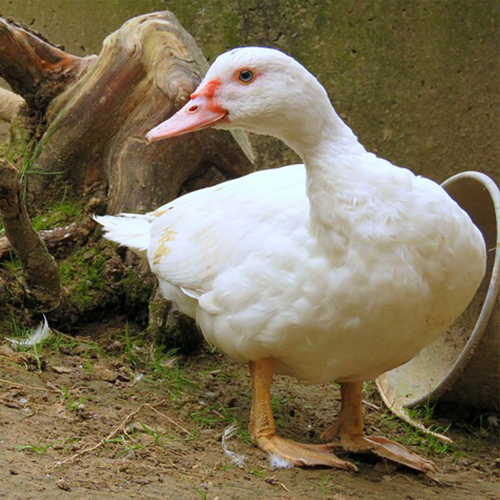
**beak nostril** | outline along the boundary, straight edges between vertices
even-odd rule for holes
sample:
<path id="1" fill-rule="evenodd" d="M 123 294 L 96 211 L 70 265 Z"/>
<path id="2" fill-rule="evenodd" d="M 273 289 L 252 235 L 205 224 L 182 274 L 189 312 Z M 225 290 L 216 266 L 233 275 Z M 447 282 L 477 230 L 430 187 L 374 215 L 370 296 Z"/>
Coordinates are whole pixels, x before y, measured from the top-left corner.
<path id="1" fill-rule="evenodd" d="M 190 107 L 189 107 L 187 111 L 189 112 L 187 113 L 196 113 L 198 111 L 199 107 L 198 105 L 194 105 Z"/>

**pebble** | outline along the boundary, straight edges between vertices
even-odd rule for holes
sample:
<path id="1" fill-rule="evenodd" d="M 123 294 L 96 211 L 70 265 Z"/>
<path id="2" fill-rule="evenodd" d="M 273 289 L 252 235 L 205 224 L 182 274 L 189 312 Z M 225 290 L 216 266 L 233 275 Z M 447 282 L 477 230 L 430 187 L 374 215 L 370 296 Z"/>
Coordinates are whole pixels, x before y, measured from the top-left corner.
<path id="1" fill-rule="evenodd" d="M 61 489 L 65 491 L 70 491 L 71 489 L 70 485 L 69 484 L 65 479 L 62 478 L 56 481 L 56 485 Z"/>
<path id="2" fill-rule="evenodd" d="M 59 374 L 70 373 L 72 372 L 72 369 L 68 367 L 60 366 L 52 366 L 52 370 L 57 373 Z"/>
<path id="3" fill-rule="evenodd" d="M 96 367 L 94 371 L 94 376 L 98 379 L 108 382 L 112 383 L 116 382 L 116 381 L 118 377 L 117 373 L 112 370 L 105 368 L 100 367 Z"/>

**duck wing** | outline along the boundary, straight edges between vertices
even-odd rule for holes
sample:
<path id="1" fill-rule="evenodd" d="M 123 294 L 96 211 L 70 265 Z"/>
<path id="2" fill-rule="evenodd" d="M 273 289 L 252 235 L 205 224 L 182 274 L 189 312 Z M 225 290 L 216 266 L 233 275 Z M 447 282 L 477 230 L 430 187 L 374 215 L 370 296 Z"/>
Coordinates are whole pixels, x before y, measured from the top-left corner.
<path id="1" fill-rule="evenodd" d="M 232 266 L 236 266 L 250 254 L 260 250 L 265 242 L 277 235 L 291 234 L 297 225 L 305 226 L 309 216 L 309 207 L 305 187 L 306 177 L 304 164 L 261 171 L 208 188 L 190 193 L 148 214 L 150 222 L 150 241 L 148 256 L 151 268 L 158 277 L 166 298 L 179 300 L 177 296 L 170 297 L 167 288 L 171 285 L 180 288 L 185 295 L 197 299 L 210 290 L 214 280 L 218 275 Z"/>

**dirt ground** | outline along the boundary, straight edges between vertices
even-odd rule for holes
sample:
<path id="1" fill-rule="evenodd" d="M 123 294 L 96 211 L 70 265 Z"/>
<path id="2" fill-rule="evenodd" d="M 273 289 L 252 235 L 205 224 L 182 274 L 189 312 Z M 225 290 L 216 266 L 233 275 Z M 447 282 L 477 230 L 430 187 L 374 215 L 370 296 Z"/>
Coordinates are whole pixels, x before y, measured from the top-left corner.
<path id="1" fill-rule="evenodd" d="M 112 500 L 147 499 L 178 500 L 314 499 L 345 500 L 352 499 L 395 500 L 457 499 L 491 500 L 500 498 L 499 475 L 498 421 L 494 415 L 477 415 L 471 420 L 453 422 L 447 433 L 455 442 L 447 446 L 412 431 L 386 413 L 372 385 L 367 386 L 365 397 L 366 425 L 370 433 L 382 432 L 435 461 L 437 473 L 431 476 L 391 467 L 368 457 L 350 456 L 359 466 L 359 473 L 322 469 L 273 468 L 263 453 L 249 444 L 247 429 L 250 403 L 249 380 L 246 367 L 235 364 L 218 353 L 207 351 L 195 357 L 184 358 L 156 349 L 143 339 L 134 336 L 132 328 L 101 323 L 88 326 L 74 337 L 55 334 L 39 348 L 17 352 L 6 340 L 0 343 L 0 497 L 11 500 L 102 499 Z M 310 442 L 318 441 L 319 433 L 334 420 L 339 408 L 339 392 L 336 385 L 306 387 L 286 378 L 278 378 L 274 386 L 273 401 L 279 429 L 284 436 Z M 233 422 L 239 425 L 239 431 L 226 442 L 229 451 L 247 456 L 244 465 L 238 468 L 224 453 L 220 437 Z M 420 415 L 436 427 L 446 427 L 451 423 L 427 409 Z"/>

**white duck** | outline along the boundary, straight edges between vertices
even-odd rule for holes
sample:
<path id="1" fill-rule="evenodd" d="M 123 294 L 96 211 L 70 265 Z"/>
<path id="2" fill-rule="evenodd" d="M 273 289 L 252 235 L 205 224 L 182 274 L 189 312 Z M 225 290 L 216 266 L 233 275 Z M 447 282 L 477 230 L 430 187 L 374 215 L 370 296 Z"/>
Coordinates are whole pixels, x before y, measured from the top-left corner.
<path id="1" fill-rule="evenodd" d="M 341 448 L 351 451 L 369 451 L 422 471 L 431 470 L 431 462 L 384 438 L 363 435 L 361 384 L 404 363 L 442 334 L 466 307 L 479 286 L 485 270 L 486 253 L 483 237 L 465 212 L 437 184 L 367 152 L 333 109 L 324 89 L 312 75 L 295 60 L 274 49 L 242 47 L 219 56 L 188 103 L 172 117 L 149 132 L 146 139 L 154 141 L 210 127 L 229 129 L 235 127 L 280 138 L 300 155 L 306 164 L 263 171 L 186 195 L 148 214 L 97 217 L 110 239 L 147 255 L 165 298 L 175 301 L 185 313 L 195 318 L 207 340 L 234 359 L 249 363 L 252 380 L 251 438 L 263 450 L 300 466 L 323 465 L 353 470 L 356 466 L 333 455 L 334 444 L 316 445 L 298 443 L 277 437 L 270 402 L 270 386 L 274 373 L 286 374 L 311 383 L 335 381 L 341 384 L 342 406 L 338 421 L 323 435 L 329 440 L 339 435 Z"/>

